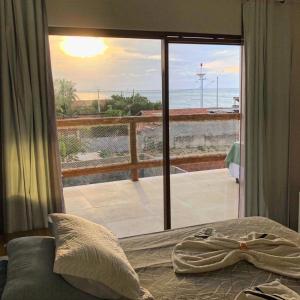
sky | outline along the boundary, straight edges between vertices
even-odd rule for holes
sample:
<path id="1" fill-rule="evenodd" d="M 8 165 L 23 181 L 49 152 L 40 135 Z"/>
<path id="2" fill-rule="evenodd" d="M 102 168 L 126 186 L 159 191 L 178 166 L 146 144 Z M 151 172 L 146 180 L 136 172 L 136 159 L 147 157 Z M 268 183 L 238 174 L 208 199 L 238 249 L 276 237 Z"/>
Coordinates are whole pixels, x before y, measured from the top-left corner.
<path id="1" fill-rule="evenodd" d="M 137 39 L 107 38 L 102 38 L 107 48 L 101 53 L 92 57 L 75 57 L 70 55 L 65 52 L 62 46 L 65 37 L 61 36 L 49 36 L 51 56 L 52 70 L 54 79 L 58 79 L 62 78 L 73 81 L 76 85 L 77 91 L 90 92 L 98 89 L 110 91 L 131 90 L 161 90 L 161 43 L 159 40 Z M 206 78 L 204 82 L 204 88 L 215 88 L 217 75 L 219 77 L 219 88 L 239 88 L 240 80 L 240 46 L 171 44 L 169 47 L 170 67 L 170 89 L 192 89 L 199 88 L 200 84 L 196 74 L 200 72 L 200 63 L 203 63 L 203 70 L 206 74 Z"/>

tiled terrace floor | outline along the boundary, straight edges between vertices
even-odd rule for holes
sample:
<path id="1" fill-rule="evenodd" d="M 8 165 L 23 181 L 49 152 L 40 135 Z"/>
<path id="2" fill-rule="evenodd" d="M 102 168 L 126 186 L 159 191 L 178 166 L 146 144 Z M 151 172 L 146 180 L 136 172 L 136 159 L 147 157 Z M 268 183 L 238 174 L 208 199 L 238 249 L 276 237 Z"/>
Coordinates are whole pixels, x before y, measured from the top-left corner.
<path id="1" fill-rule="evenodd" d="M 71 213 L 85 218 L 108 227 L 120 237 L 128 236 L 159 231 L 163 230 L 163 195 L 162 176 L 142 178 L 137 182 L 133 182 L 129 180 L 111 182 L 64 188 L 64 194 L 67 213 Z M 196 172 L 171 175 L 172 219 L 172 227 L 175 228 L 234 218 L 238 216 L 238 195 L 239 185 L 235 183 L 235 179 L 230 176 L 227 169 L 217 169 L 219 170 L 200 171 Z"/>

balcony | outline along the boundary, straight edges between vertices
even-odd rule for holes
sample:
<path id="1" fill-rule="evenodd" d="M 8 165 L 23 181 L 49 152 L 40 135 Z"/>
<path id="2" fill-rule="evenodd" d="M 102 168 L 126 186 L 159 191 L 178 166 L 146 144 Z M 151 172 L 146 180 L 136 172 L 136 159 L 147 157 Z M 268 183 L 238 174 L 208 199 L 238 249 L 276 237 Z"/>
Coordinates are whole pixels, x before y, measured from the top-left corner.
<path id="1" fill-rule="evenodd" d="M 152 232 L 163 230 L 163 192 L 162 165 L 162 119 L 160 115 L 150 115 L 137 117 L 83 118 L 61 119 L 57 121 L 62 165 L 66 211 L 86 218 L 97 223 L 106 225 L 120 237 Z M 224 167 L 224 160 L 231 145 L 239 139 L 239 113 L 207 113 L 176 115 L 170 115 L 170 133 L 172 224 L 174 228 L 238 217 L 238 194 L 239 186 Z"/>

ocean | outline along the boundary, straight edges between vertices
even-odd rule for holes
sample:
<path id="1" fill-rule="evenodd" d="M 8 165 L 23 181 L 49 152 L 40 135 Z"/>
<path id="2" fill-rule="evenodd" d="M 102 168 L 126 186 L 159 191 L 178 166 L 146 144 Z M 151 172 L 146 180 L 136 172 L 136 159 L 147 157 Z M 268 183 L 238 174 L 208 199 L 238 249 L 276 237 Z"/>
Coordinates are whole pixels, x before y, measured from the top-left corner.
<path id="1" fill-rule="evenodd" d="M 240 90 L 237 88 L 221 88 L 217 91 L 215 88 L 203 89 L 203 105 L 202 107 L 201 94 L 201 89 L 178 89 L 170 90 L 170 108 L 197 108 L 201 107 L 208 108 L 213 108 L 217 107 L 226 108 L 231 108 L 235 104 L 239 104 L 235 102 L 234 98 L 240 96 Z M 98 91 L 81 91 L 77 93 L 79 100 L 103 100 L 110 99 L 112 95 L 122 95 L 127 97 L 132 96 L 133 93 L 138 93 L 143 96 L 147 97 L 150 101 L 155 102 L 161 102 L 161 90 L 138 90 L 116 91 L 104 91 L 100 90 Z"/>

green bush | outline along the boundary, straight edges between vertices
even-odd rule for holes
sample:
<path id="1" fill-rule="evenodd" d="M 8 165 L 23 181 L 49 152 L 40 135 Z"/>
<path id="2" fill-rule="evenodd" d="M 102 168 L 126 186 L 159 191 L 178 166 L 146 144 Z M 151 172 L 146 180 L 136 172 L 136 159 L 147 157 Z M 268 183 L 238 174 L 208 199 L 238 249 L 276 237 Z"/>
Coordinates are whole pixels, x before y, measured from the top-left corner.
<path id="1" fill-rule="evenodd" d="M 99 150 L 98 153 L 99 157 L 102 158 L 109 158 L 113 156 L 113 152 L 109 150 Z"/>
<path id="2" fill-rule="evenodd" d="M 104 116 L 107 117 L 118 117 L 123 115 L 123 114 L 122 110 L 116 109 L 112 109 L 111 104 L 105 112 L 104 111 Z"/>
<path id="3" fill-rule="evenodd" d="M 125 97 L 121 95 L 112 95 L 111 100 L 107 100 L 105 115 L 114 116 L 126 116 L 124 115 L 133 116 L 138 115 L 141 111 L 146 110 L 158 110 L 162 108 L 161 102 L 152 103 L 148 98 L 141 95 L 137 93 L 129 97 Z"/>
<path id="4" fill-rule="evenodd" d="M 127 136 L 128 134 L 128 126 L 126 123 L 125 125 L 121 125 L 105 126 L 98 126 L 92 127 L 89 129 L 89 133 L 88 137 L 92 138 L 103 137 L 123 136 Z"/>
<path id="5" fill-rule="evenodd" d="M 62 163 L 63 162 L 68 162 L 72 161 L 77 160 L 77 155 L 80 153 L 84 153 L 86 150 L 86 145 L 83 143 L 81 141 L 78 137 L 71 135 L 69 135 L 65 136 L 63 135 L 58 138 L 60 155 Z"/>

